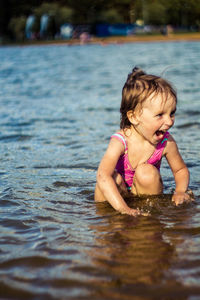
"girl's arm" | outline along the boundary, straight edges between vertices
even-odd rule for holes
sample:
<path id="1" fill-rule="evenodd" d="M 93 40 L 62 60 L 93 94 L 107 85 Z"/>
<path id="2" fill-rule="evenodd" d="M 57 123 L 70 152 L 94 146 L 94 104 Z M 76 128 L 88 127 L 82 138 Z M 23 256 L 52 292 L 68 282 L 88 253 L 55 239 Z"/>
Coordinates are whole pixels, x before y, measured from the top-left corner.
<path id="1" fill-rule="evenodd" d="M 180 154 L 176 143 L 170 134 L 167 144 L 166 149 L 166 153 L 165 155 L 173 174 L 175 179 L 175 182 L 176 186 L 174 194 L 172 197 L 172 201 L 177 205 L 181 204 L 186 201 L 187 202 L 188 201 L 195 200 L 191 198 L 187 192 L 188 187 L 189 183 L 189 178 L 190 176 L 189 171 L 182 158 Z"/>
<path id="2" fill-rule="evenodd" d="M 107 150 L 100 163 L 97 173 L 97 184 L 103 194 L 105 198 L 111 205 L 114 209 L 122 213 L 128 214 L 130 215 L 134 215 L 134 216 L 139 214 L 139 211 L 134 209 L 129 208 L 124 200 L 121 195 L 113 178 L 114 171 L 117 163 L 120 156 L 124 151 L 124 145 L 118 140 L 114 138 L 112 138 L 108 146 Z M 94 199 L 97 200 L 99 199 Z"/>

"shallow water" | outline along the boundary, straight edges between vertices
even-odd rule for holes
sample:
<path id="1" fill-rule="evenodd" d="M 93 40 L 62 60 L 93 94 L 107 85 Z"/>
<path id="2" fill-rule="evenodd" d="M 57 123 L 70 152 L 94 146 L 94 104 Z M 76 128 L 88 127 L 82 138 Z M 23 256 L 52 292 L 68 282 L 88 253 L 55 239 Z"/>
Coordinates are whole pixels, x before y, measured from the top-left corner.
<path id="1" fill-rule="evenodd" d="M 0 296 L 4 299 L 135 299 L 139 300 L 164 299 L 200 299 L 200 181 L 199 176 L 200 154 L 199 150 L 200 108 L 199 64 L 200 42 L 172 42 L 170 43 L 145 43 L 101 46 L 97 45 L 75 46 L 51 46 L 5 47 L 0 48 L 0 121 L 1 128 L 0 139 L 0 213 Z M 179 99 L 178 110 L 175 124 L 171 131 L 178 143 L 181 152 L 191 172 L 191 182 L 190 187 L 195 193 L 197 203 L 176 207 L 171 203 L 170 196 L 174 185 L 172 176 L 164 160 L 161 170 L 165 186 L 165 195 L 156 199 L 136 199 L 133 204 L 129 199 L 129 206 L 138 207 L 150 213 L 150 217 L 141 217 L 135 218 L 117 213 L 108 204 L 102 203 L 94 204 L 93 195 L 97 167 L 109 140 L 110 135 L 118 129 L 121 90 L 128 73 L 134 65 L 139 65 L 147 71 L 158 74 L 162 74 L 177 87 Z"/>

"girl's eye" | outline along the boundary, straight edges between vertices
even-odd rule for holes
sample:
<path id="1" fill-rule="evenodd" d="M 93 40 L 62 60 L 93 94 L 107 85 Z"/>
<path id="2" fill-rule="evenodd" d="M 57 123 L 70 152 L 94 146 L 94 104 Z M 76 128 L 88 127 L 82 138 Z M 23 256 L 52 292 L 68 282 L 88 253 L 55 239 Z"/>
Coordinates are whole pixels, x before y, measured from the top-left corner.
<path id="1" fill-rule="evenodd" d="M 162 117 L 163 115 L 163 113 L 158 114 L 155 116 L 159 117 Z"/>
<path id="2" fill-rule="evenodd" d="M 172 117 L 174 117 L 176 111 L 172 111 L 170 115 Z"/>

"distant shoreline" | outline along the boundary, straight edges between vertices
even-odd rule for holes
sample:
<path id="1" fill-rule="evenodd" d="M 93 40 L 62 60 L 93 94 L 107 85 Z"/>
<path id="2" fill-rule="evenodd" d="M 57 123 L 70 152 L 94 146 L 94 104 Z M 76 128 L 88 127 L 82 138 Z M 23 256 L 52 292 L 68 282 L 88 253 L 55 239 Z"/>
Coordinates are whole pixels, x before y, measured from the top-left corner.
<path id="1" fill-rule="evenodd" d="M 200 32 L 196 33 L 185 33 L 165 35 L 158 34 L 152 35 L 140 35 L 124 36 L 118 37 L 120 36 L 115 36 L 103 38 L 93 38 L 93 42 L 99 43 L 103 42 L 112 43 L 123 43 L 142 42 L 157 42 L 164 41 L 162 42 L 175 41 L 200 41 Z"/>
<path id="2" fill-rule="evenodd" d="M 81 43 L 80 39 L 58 40 L 42 40 L 26 41 L 14 43 L 7 43 L 0 45 L 1 46 L 15 46 L 48 45 L 79 45 L 98 44 L 104 46 L 111 44 L 122 44 L 129 43 L 152 42 L 174 42 L 183 41 L 187 42 L 192 41 L 200 41 L 200 32 L 195 32 L 197 33 L 175 33 L 165 36 L 167 35 L 149 35 L 140 35 L 122 36 L 100 37 L 91 37 L 87 42 Z"/>

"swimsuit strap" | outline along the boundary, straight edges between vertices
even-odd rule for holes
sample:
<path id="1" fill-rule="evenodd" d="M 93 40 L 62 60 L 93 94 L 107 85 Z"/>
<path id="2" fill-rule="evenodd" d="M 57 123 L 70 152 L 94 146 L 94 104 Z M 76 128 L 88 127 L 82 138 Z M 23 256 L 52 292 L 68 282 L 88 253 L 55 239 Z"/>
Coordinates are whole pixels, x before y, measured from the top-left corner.
<path id="1" fill-rule="evenodd" d="M 147 162 L 156 166 L 157 166 L 158 170 L 160 167 L 161 161 L 163 154 L 164 149 L 167 143 L 169 135 L 169 132 L 166 132 L 163 137 L 163 138 L 158 144 L 154 152 L 150 158 L 149 158 Z"/>
<path id="2" fill-rule="evenodd" d="M 165 147 L 168 140 L 169 134 L 169 132 L 166 132 L 164 135 L 164 136 L 161 142 L 159 142 L 156 148 L 156 150 L 160 150 L 161 148 L 163 151 Z"/>
<path id="3" fill-rule="evenodd" d="M 160 161 L 161 160 L 163 151 L 167 143 L 169 135 L 169 132 L 166 132 L 163 137 L 163 138 L 158 144 L 154 152 L 150 158 L 149 158 L 147 162 L 153 164 Z M 125 148 L 125 154 L 127 154 L 128 148 L 127 143 L 123 135 L 119 132 L 117 132 L 111 136 L 111 138 L 115 138 L 122 142 Z"/>
<path id="4" fill-rule="evenodd" d="M 127 145 L 126 141 L 124 137 L 121 133 L 116 133 L 112 135 L 111 138 L 115 138 L 121 141 L 123 144 L 125 148 L 126 151 L 127 149 Z"/>

